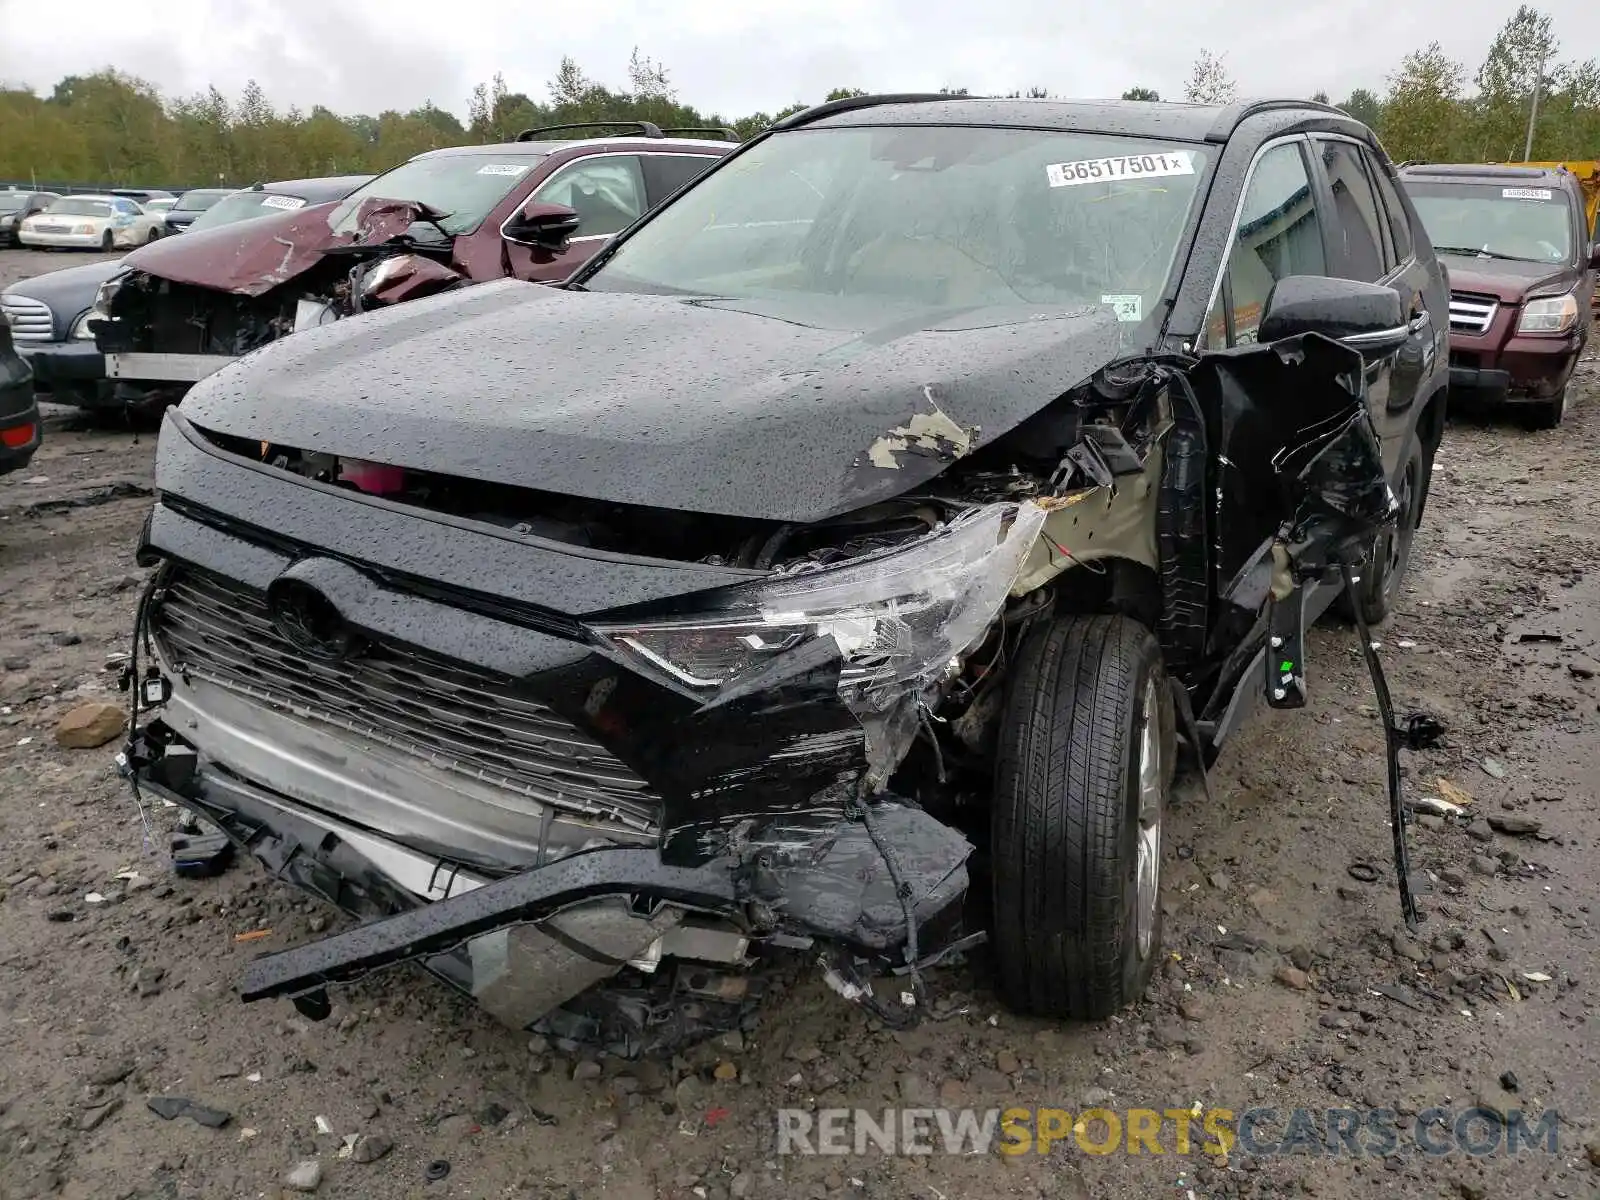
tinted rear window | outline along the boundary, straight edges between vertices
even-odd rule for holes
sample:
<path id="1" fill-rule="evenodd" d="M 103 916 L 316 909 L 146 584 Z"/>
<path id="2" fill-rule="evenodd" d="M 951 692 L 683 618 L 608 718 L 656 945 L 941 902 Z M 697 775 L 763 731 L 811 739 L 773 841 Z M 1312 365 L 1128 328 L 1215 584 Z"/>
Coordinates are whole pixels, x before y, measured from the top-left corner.
<path id="1" fill-rule="evenodd" d="M 212 207 L 228 195 L 224 192 L 188 192 L 179 197 L 172 207 L 174 211 L 204 211 Z"/>

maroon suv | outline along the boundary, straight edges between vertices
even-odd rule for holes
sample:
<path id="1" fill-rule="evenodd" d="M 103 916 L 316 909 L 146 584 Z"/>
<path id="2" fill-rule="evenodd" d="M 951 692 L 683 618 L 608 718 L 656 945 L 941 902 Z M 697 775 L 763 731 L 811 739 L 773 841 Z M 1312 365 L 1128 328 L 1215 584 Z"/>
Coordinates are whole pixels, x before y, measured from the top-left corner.
<path id="1" fill-rule="evenodd" d="M 1478 399 L 1521 406 L 1532 426 L 1551 429 L 1563 420 L 1569 378 L 1589 336 L 1591 307 L 1600 261 L 1600 244 L 1589 241 L 1581 189 L 1575 176 L 1562 169 L 1479 165 L 1427 165 L 1402 168 L 1400 176 L 1450 277 L 1450 382 L 1452 399 Z"/>
<path id="2" fill-rule="evenodd" d="M 631 126 L 637 133 L 581 140 L 552 140 L 597 123 L 526 130 L 513 143 L 453 147 L 426 152 L 360 186 L 337 204 L 307 205 L 284 200 L 277 216 L 161 241 L 126 256 L 126 270 L 103 284 L 90 325 L 120 400 L 133 407 L 161 405 L 245 353 L 289 333 L 454 287 L 503 278 L 548 282 L 564 279 L 613 236 L 738 145 L 731 130 L 663 129 L 645 121 L 599 124 Z"/>

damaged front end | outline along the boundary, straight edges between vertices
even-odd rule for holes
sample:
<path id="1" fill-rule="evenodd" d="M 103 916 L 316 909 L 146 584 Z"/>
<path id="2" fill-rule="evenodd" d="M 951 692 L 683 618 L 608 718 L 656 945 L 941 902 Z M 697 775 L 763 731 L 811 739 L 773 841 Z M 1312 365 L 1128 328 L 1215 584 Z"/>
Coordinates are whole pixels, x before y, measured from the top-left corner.
<path id="1" fill-rule="evenodd" d="M 152 405 L 179 400 L 189 386 L 238 358 L 291 333 L 464 285 L 469 280 L 453 261 L 455 241 L 434 224 L 446 214 L 416 202 L 367 199 L 356 209 L 346 230 L 336 231 L 331 221 L 341 209 L 325 204 L 281 218 L 267 218 L 194 234 L 179 242 L 157 243 L 133 256 L 126 270 L 105 282 L 97 295 L 89 326 L 122 402 L 132 405 Z"/>
<path id="2" fill-rule="evenodd" d="M 989 438 L 933 385 L 845 468 L 842 493 L 861 502 L 804 522 L 699 513 L 558 494 L 208 429 L 206 405 L 168 413 L 158 452 L 159 498 L 143 537 L 142 560 L 161 564 L 140 612 L 133 677 L 151 715 L 132 734 L 125 765 L 138 796 L 159 796 L 202 816 L 281 878 L 323 897 L 364 922 L 345 933 L 259 958 L 246 971 L 244 999 L 290 996 L 311 1016 L 327 1014 L 327 988 L 403 961 L 420 962 L 511 1024 L 628 1055 L 670 1048 L 736 1021 L 755 996 L 748 967 L 774 951 L 811 955 L 834 990 L 899 1024 L 924 1010 L 922 970 L 983 938 L 966 909 L 970 856 L 982 832 L 1007 665 L 1032 623 L 1065 612 L 1126 612 L 1155 630 L 1186 699 L 1240 675 L 1234 638 L 1215 590 L 1219 563 L 1243 568 L 1245 527 L 1269 541 L 1294 510 L 1294 488 L 1235 522 L 1224 505 L 1302 457 L 1252 464 L 1247 486 L 1220 473 L 1221 389 L 1193 360 L 1139 358 L 1115 363 Z M 1314 338 L 1289 368 L 1349 377 L 1349 352 Z M 867 979 L 888 971 L 909 979 L 897 1002 L 880 1002 Z M 1283 441 L 1307 447 L 1332 430 L 1288 421 Z M 1265 592 L 1249 618 L 1266 621 Z"/>

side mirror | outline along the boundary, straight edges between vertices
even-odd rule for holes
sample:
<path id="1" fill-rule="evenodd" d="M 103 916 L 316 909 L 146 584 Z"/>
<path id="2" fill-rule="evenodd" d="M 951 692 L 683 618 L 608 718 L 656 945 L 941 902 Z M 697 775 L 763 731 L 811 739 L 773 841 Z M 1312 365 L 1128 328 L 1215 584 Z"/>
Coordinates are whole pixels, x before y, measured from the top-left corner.
<path id="1" fill-rule="evenodd" d="M 529 204 L 506 221 L 501 230 L 502 237 L 512 242 L 551 252 L 560 252 L 579 228 L 580 218 L 576 210 L 566 205 L 538 202 Z"/>
<path id="2" fill-rule="evenodd" d="M 1402 348 L 1415 330 L 1405 320 L 1400 293 L 1390 287 L 1353 280 L 1320 276 L 1289 276 L 1276 282 L 1268 295 L 1256 340 L 1266 343 L 1306 333 L 1320 333 L 1369 354 L 1387 354 Z M 1425 313 L 1417 318 L 1417 331 L 1426 317 Z"/>

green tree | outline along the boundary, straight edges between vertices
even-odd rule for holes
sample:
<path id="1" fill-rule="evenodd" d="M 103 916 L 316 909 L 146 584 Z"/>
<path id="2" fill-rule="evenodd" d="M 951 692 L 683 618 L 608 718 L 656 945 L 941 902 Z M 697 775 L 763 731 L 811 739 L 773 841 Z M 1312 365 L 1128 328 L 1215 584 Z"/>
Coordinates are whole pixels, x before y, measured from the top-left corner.
<path id="1" fill-rule="evenodd" d="M 1475 78 L 1478 94 L 1473 104 L 1472 147 L 1474 158 L 1515 161 L 1522 158 L 1528 122 L 1536 89 L 1543 89 L 1548 72 L 1556 66 L 1554 58 L 1559 46 L 1551 17 L 1523 3 L 1497 33 Z"/>
<path id="2" fill-rule="evenodd" d="M 1397 72 L 1390 77 L 1379 131 L 1391 156 L 1399 160 L 1452 161 L 1461 138 L 1464 116 L 1460 102 L 1465 73 L 1463 65 L 1447 56 L 1437 41 L 1406 56 Z"/>
<path id="3" fill-rule="evenodd" d="M 852 87 L 839 87 L 830 90 L 824 98 L 824 102 L 861 97 L 869 94 L 864 90 Z"/>
<path id="4" fill-rule="evenodd" d="M 1130 101 L 1159 102 L 1161 98 L 1157 90 L 1147 87 L 1137 86 L 1129 89 L 1122 93 L 1121 99 Z"/>
<path id="5" fill-rule="evenodd" d="M 1376 130 L 1381 122 L 1383 108 L 1382 102 L 1377 95 L 1365 88 L 1356 88 L 1350 94 L 1338 107 L 1355 119 Z"/>

